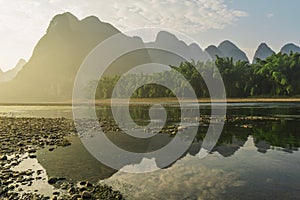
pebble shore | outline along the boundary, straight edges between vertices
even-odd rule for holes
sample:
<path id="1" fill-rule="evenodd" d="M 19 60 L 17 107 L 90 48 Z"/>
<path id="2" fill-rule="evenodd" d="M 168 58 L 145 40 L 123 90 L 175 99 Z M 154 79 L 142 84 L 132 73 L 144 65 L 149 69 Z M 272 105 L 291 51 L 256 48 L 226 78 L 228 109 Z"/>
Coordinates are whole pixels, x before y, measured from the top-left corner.
<path id="1" fill-rule="evenodd" d="M 23 170 L 15 170 L 16 167 L 25 160 L 32 159 L 37 159 L 36 153 L 39 149 L 47 147 L 52 151 L 59 146 L 64 147 L 72 145 L 66 136 L 78 135 L 73 120 L 64 118 L 18 118 L 0 117 L 0 199 L 50 199 L 54 200 L 59 199 L 70 199 L 74 200 L 85 199 L 124 199 L 121 193 L 108 186 L 99 184 L 93 184 L 86 180 L 75 182 L 71 182 L 63 177 L 48 177 L 47 174 L 40 169 L 36 170 L 30 168 Z M 252 128 L 253 121 L 278 121 L 279 118 L 254 116 L 243 117 L 233 116 L 229 117 L 227 116 L 224 120 L 225 125 L 234 125 L 243 128 Z M 32 186 L 35 181 L 39 181 L 54 188 L 51 195 L 44 195 L 37 189 L 32 192 L 26 192 L 24 188 Z M 123 127 L 118 127 L 114 121 L 105 119 L 107 120 L 100 120 L 101 129 L 105 132 L 120 133 L 124 132 Z M 189 128 L 188 126 L 173 124 L 164 127 L 159 133 L 174 135 L 179 131 Z M 208 116 L 204 116 L 193 120 L 201 126 L 206 126 L 210 123 L 219 123 Z M 96 127 L 87 120 L 80 122 L 85 129 Z M 146 129 L 148 130 L 143 130 L 145 133 L 155 131 Z"/>
<path id="2" fill-rule="evenodd" d="M 15 170 L 19 164 L 28 159 L 36 159 L 36 151 L 50 145 L 49 152 L 60 146 L 64 147 L 72 144 L 66 139 L 67 136 L 76 135 L 76 130 L 72 119 L 60 118 L 13 118 L 1 117 L 0 120 L 0 199 L 19 199 L 29 200 L 33 199 L 38 200 L 50 199 L 54 200 L 59 199 L 70 199 L 74 200 L 85 199 L 125 199 L 120 192 L 114 190 L 109 186 L 97 184 L 93 184 L 85 180 L 74 183 L 69 181 L 63 177 L 49 177 L 41 170 L 28 169 L 22 170 Z M 52 195 L 46 195 L 40 194 L 39 190 L 37 189 L 29 193 L 24 190 L 24 188 L 32 186 L 36 181 L 39 181 L 54 188 Z"/>

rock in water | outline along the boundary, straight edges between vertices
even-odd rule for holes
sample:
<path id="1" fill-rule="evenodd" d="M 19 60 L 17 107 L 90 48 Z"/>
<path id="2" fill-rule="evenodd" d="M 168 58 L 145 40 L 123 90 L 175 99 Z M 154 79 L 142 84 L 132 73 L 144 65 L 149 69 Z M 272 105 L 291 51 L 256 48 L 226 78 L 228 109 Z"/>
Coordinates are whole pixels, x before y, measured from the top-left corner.
<path id="1" fill-rule="evenodd" d="M 30 154 L 29 157 L 30 158 L 32 159 L 38 157 L 34 154 Z"/>
<path id="2" fill-rule="evenodd" d="M 55 184 L 58 180 L 58 179 L 54 177 L 51 177 L 48 179 L 48 183 L 52 185 L 53 184 Z"/>
<path id="3" fill-rule="evenodd" d="M 0 160 L 4 161 L 8 159 L 6 155 L 3 155 L 0 159 Z"/>
<path id="4" fill-rule="evenodd" d="M 82 199 L 90 199 L 91 197 L 91 193 L 87 191 L 84 191 L 81 196 Z"/>

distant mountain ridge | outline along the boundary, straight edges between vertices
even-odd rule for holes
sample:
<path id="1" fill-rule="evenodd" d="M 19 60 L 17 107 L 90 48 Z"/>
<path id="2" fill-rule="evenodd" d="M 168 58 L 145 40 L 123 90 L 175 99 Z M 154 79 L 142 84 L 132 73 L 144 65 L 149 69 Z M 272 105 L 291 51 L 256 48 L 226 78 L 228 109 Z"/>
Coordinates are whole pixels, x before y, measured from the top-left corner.
<path id="1" fill-rule="evenodd" d="M 236 62 L 240 60 L 243 61 L 249 62 L 249 60 L 246 54 L 234 44 L 230 41 L 228 40 L 226 40 L 222 42 L 217 47 L 213 45 L 208 46 L 205 50 L 210 56 L 212 60 L 214 60 L 218 57 L 226 57 L 233 58 L 233 61 Z"/>
<path id="2" fill-rule="evenodd" d="M 297 53 L 296 52 L 300 53 L 300 47 L 299 47 L 292 43 L 290 43 L 285 45 L 281 48 L 280 52 L 287 54 L 289 54 L 291 52 Z"/>
<path id="3" fill-rule="evenodd" d="M 265 43 L 261 43 L 258 47 L 254 55 L 254 57 L 252 63 L 255 63 L 257 58 L 263 60 L 270 56 L 274 53 L 276 53 Z"/>
<path id="4" fill-rule="evenodd" d="M 1 71 L 1 68 L 0 71 L 0 82 L 5 82 L 13 80 L 22 69 L 26 63 L 27 62 L 23 59 L 20 59 L 15 67 L 10 70 L 9 70 L 5 72 Z"/>
<path id="5" fill-rule="evenodd" d="M 205 50 L 207 53 L 208 51 L 208 53 L 213 60 L 214 60 L 218 57 L 224 57 L 224 55 L 219 48 L 213 45 L 208 46 Z"/>
<path id="6" fill-rule="evenodd" d="M 118 45 L 131 43 L 143 45 L 143 41 L 138 37 L 130 37 L 123 34 L 117 29 L 110 24 L 100 21 L 97 17 L 91 16 L 80 20 L 69 12 L 57 15 L 51 20 L 45 34 L 39 41 L 35 47 L 32 55 L 28 62 L 13 80 L 5 83 L 0 83 L 0 102 L 42 102 L 46 101 L 51 102 L 71 100 L 72 96 L 73 84 L 78 70 L 86 56 L 100 43 L 111 36 L 119 33 L 123 35 Z M 122 74 L 132 67 L 146 63 L 152 62 L 163 63 L 167 65 L 178 65 L 184 60 L 162 51 L 143 50 L 128 53 L 122 56 L 113 62 L 105 72 L 106 75 Z M 155 46 L 166 45 L 171 44 L 173 49 L 174 48 L 190 52 L 191 59 L 205 61 L 209 59 L 209 55 L 201 49 L 198 45 L 194 44 L 188 45 L 176 38 L 176 36 L 167 32 L 161 32 L 156 36 Z"/>
<path id="7" fill-rule="evenodd" d="M 28 102 L 61 101 L 71 99 L 72 87 L 77 71 L 83 60 L 90 51 L 100 42 L 114 34 L 121 32 L 109 24 L 98 21 L 96 17 L 87 18 L 80 20 L 70 13 L 62 13 L 64 14 L 57 15 L 52 19 L 46 33 L 39 41 L 35 47 L 31 57 L 23 68 L 13 80 L 11 81 L 0 84 L 0 101 L 5 102 L 17 102 L 21 101 Z M 94 25 L 98 22 L 98 26 Z"/>
<path id="8" fill-rule="evenodd" d="M 208 53 L 212 60 L 215 60 L 217 56 L 218 57 L 228 57 L 233 58 L 234 62 L 238 61 L 238 60 L 250 62 L 246 54 L 234 44 L 231 42 L 227 40 L 226 40 L 221 43 L 220 43 L 218 47 L 214 45 L 210 45 L 204 50 Z M 254 54 L 252 63 L 256 63 L 256 58 L 263 60 L 270 56 L 274 53 L 277 53 L 271 49 L 266 43 L 261 43 L 258 47 Z M 300 53 L 300 47 L 292 43 L 291 43 L 284 45 L 279 52 L 287 54 L 290 54 L 291 52 L 296 53 Z"/>
<path id="9" fill-rule="evenodd" d="M 71 100 L 73 85 L 78 69 L 85 58 L 96 45 L 115 34 L 122 33 L 111 24 L 100 21 L 97 17 L 91 16 L 80 20 L 71 13 L 64 13 L 55 16 L 51 21 L 45 34 L 39 41 L 35 47 L 31 58 L 21 68 L 17 68 L 13 80 L 0 83 L 0 102 L 58 102 Z M 168 32 L 163 31 L 158 34 L 155 41 L 147 44 L 156 46 L 165 45 L 169 45 L 174 48 L 191 53 L 191 59 L 198 61 L 216 60 L 216 56 L 223 57 L 232 57 L 234 61 L 242 60 L 249 62 L 246 54 L 233 43 L 227 40 L 219 44 L 218 47 L 212 45 L 203 50 L 196 44 L 187 44 L 179 39 L 174 35 Z M 109 75 L 120 74 L 135 66 L 151 62 L 163 63 L 167 65 L 176 65 L 184 60 L 173 57 L 174 55 L 161 51 L 144 50 L 135 52 L 122 56 L 112 63 L 105 74 Z M 120 40 L 120 45 L 129 43 L 134 44 L 144 44 L 140 37 L 130 37 L 123 34 L 122 42 Z M 271 49 L 264 47 L 259 47 L 257 51 L 257 57 L 262 58 L 271 53 Z M 283 53 L 292 50 L 296 50 L 300 52 L 300 48 L 295 45 L 290 44 L 282 48 Z M 0 74 L 0 80 L 4 73 Z M 153 70 L 149 68 L 149 73 Z M 9 79 L 7 75 L 6 80 Z"/>
<path id="10" fill-rule="evenodd" d="M 250 62 L 249 61 L 249 60 L 245 53 L 234 44 L 231 42 L 227 40 L 226 40 L 219 44 L 218 48 L 222 53 L 224 57 L 232 57 L 235 62 L 239 60 L 244 61 Z"/>

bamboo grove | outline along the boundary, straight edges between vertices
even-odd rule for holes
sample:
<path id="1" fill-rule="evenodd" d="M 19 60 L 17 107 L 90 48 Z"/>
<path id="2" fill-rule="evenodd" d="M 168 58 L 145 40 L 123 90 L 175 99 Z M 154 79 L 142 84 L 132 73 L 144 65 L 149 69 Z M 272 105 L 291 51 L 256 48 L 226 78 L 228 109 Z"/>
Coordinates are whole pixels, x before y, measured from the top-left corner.
<path id="1" fill-rule="evenodd" d="M 148 98 L 175 97 L 174 93 L 184 95 L 186 90 L 188 89 L 188 85 L 192 86 L 195 93 L 198 98 L 205 98 L 209 97 L 209 93 L 205 80 L 209 80 L 213 83 L 219 84 L 222 77 L 226 90 L 226 96 L 235 98 L 258 97 L 294 97 L 300 95 L 300 53 L 292 53 L 288 54 L 278 53 L 270 56 L 264 60 L 258 59 L 253 64 L 243 61 L 234 62 L 232 58 L 217 57 L 215 61 L 199 62 L 183 62 L 178 66 L 170 66 L 172 70 L 149 74 L 126 74 L 121 80 L 119 75 L 103 77 L 98 83 L 96 95 L 96 99 L 110 98 L 117 83 L 119 80 L 119 86 L 114 92 L 119 98 L 129 94 L 125 91 L 135 90 L 129 95 L 134 98 Z M 164 81 L 176 87 L 171 90 L 163 86 Z M 145 83 L 150 83 L 137 88 L 135 87 L 140 83 Z M 220 77 L 216 71 L 215 65 L 222 76 Z"/>

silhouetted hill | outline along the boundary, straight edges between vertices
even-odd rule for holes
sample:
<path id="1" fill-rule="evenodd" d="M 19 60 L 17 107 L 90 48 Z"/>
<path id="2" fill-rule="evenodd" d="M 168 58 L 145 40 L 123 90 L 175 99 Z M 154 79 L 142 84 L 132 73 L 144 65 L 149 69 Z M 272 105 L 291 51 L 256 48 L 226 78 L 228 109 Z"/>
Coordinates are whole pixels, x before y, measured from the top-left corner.
<path id="1" fill-rule="evenodd" d="M 256 51 L 254 56 L 252 64 L 253 62 L 254 64 L 256 62 L 256 58 L 258 58 L 262 60 L 263 60 L 270 56 L 274 53 L 276 53 L 265 43 L 261 43 Z"/>
<path id="2" fill-rule="evenodd" d="M 155 47 L 155 48 L 159 47 L 173 49 L 178 51 L 181 55 L 177 55 L 161 50 L 149 50 L 148 53 L 150 56 L 152 61 L 158 63 L 166 64 L 167 66 L 169 65 L 173 65 L 178 66 L 181 62 L 186 61 L 182 58 L 179 57 L 182 55 L 186 55 L 189 59 L 188 61 L 194 60 L 195 61 L 206 61 L 210 59 L 210 56 L 197 45 L 198 44 L 193 43 L 189 45 L 188 45 L 184 42 L 178 39 L 175 35 L 165 31 L 162 31 L 157 34 L 155 42 L 146 43 L 151 47 Z"/>
<path id="3" fill-rule="evenodd" d="M 290 43 L 285 45 L 281 48 L 280 52 L 288 54 L 291 52 L 296 53 L 296 52 L 300 53 L 300 47 L 299 47 L 294 44 Z"/>
<path id="4" fill-rule="evenodd" d="M 70 13 L 66 13 L 55 16 L 52 20 L 44 36 L 39 41 L 35 48 L 31 57 L 28 62 L 18 74 L 14 80 L 0 85 L 0 90 L 1 94 L 0 101 L 16 102 L 29 101 L 58 101 L 70 99 L 72 91 L 73 82 L 78 69 L 86 55 L 100 42 L 114 34 L 119 33 L 119 31 L 108 23 L 100 22 L 96 17 L 89 17 L 80 21 L 75 16 Z"/>
<path id="5" fill-rule="evenodd" d="M 52 19 L 48 28 L 45 34 L 39 41 L 35 47 L 32 55 L 28 62 L 13 80 L 5 83 L 0 83 L 0 102 L 50 102 L 71 100 L 74 80 L 77 72 L 84 59 L 90 52 L 97 45 L 109 37 L 121 32 L 109 24 L 101 21 L 96 17 L 93 16 L 80 20 L 70 13 L 64 13 L 56 16 Z M 148 50 L 137 50 L 121 56 L 113 62 L 105 72 L 106 75 L 121 74 L 138 65 L 155 61 L 168 65 L 178 65 L 182 60 L 175 56 L 165 52 Z M 195 52 L 191 57 L 195 60 L 199 59 L 203 59 L 207 60 L 209 57 L 207 53 L 202 51 L 198 45 L 192 44 L 189 46 L 179 40 L 172 34 L 166 32 L 162 32 L 158 34 L 155 42 L 156 46 L 163 45 L 173 45 L 174 48 Z M 123 35 L 118 44 L 121 46 L 128 44 L 135 44 L 144 45 L 143 41 L 138 37 L 131 37 Z"/>
<path id="6" fill-rule="evenodd" d="M 51 102 L 71 100 L 74 81 L 78 70 L 83 61 L 90 52 L 100 43 L 111 36 L 120 33 L 122 36 L 118 42 L 121 47 L 129 44 L 143 46 L 144 44 L 140 37 L 130 37 L 123 34 L 111 24 L 100 21 L 97 17 L 91 16 L 80 20 L 70 13 L 64 13 L 56 16 L 52 19 L 44 35 L 39 41 L 35 47 L 32 55 L 28 62 L 22 67 L 18 67 L 10 72 L 11 75 L 5 77 L 15 77 L 10 81 L 0 83 L 0 102 Z M 174 35 L 168 32 L 163 31 L 157 34 L 156 41 L 148 44 L 149 46 L 162 47 L 168 46 L 184 53 L 188 53 L 191 59 L 195 61 L 205 61 L 209 59 L 215 59 L 217 55 L 221 57 L 231 57 L 236 61 L 241 60 L 248 61 L 246 54 L 230 41 L 224 41 L 218 47 L 214 46 L 210 46 L 204 51 L 196 44 L 187 44 L 179 39 Z M 171 53 L 160 50 L 136 50 L 121 56 L 112 62 L 109 67 L 105 72 L 106 75 L 112 75 L 121 74 L 136 66 L 147 63 L 161 63 L 167 66 L 172 65 L 178 66 L 183 59 Z M 282 52 L 296 51 L 300 52 L 300 48 L 292 44 L 288 44 L 282 48 Z M 266 56 L 271 51 L 264 45 L 258 49 L 257 56 L 262 57 Z M 150 73 L 158 69 L 150 68 L 146 70 Z M 107 53 L 107 49 L 102 51 Z M 89 77 L 88 73 L 85 77 Z M 2 76 L 0 70 L 0 77 Z"/>
<path id="7" fill-rule="evenodd" d="M 205 50 L 210 56 L 214 61 L 217 57 L 217 56 L 220 57 L 224 57 L 223 53 L 218 49 L 219 48 L 213 45 L 209 45 L 211 46 L 208 46 Z"/>
<path id="8" fill-rule="evenodd" d="M 218 48 L 222 53 L 224 57 L 232 57 L 235 62 L 240 60 L 243 61 L 249 61 L 245 53 L 241 50 L 234 44 L 231 42 L 227 40 L 224 40 L 218 47 Z"/>
<path id="9" fill-rule="evenodd" d="M 6 82 L 14 79 L 19 72 L 20 71 L 21 71 L 23 67 L 26 63 L 27 62 L 23 59 L 20 59 L 17 64 L 14 68 L 5 72 L 0 71 L 0 82 Z"/>

